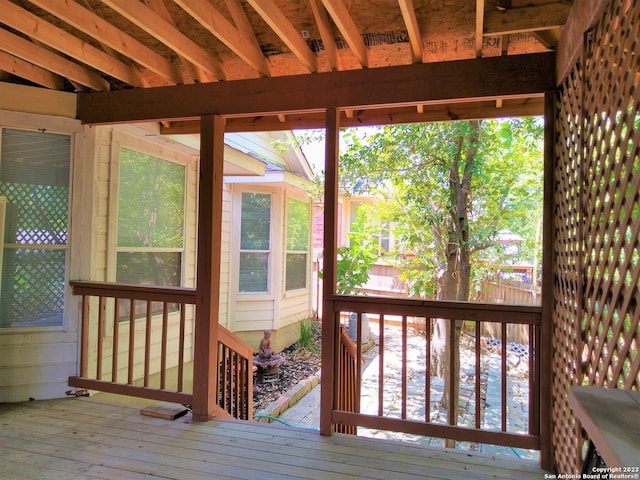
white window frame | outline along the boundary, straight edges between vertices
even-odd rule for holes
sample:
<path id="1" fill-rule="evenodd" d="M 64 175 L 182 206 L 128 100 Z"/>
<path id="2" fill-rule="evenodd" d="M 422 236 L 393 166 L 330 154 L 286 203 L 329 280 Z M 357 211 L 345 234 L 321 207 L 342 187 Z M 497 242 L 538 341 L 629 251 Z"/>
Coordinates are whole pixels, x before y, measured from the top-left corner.
<path id="1" fill-rule="evenodd" d="M 309 275 L 311 263 L 310 261 L 311 255 L 312 219 L 313 217 L 312 204 L 306 199 L 294 196 L 287 196 L 285 199 L 285 223 L 284 228 L 285 238 L 283 248 L 284 248 L 283 277 L 283 291 L 285 295 L 292 295 L 297 293 L 301 293 L 309 291 L 310 285 L 310 275 Z M 305 250 L 288 250 L 288 231 L 289 233 L 288 217 L 289 201 L 292 200 L 306 204 L 308 208 L 308 227 L 307 244 Z M 305 271 L 305 286 L 300 288 L 287 289 L 287 259 L 289 254 L 306 254 Z"/>
<path id="2" fill-rule="evenodd" d="M 277 212 L 281 211 L 281 193 L 278 189 L 257 185 L 247 185 L 235 189 L 233 196 L 233 221 L 232 236 L 233 240 L 232 245 L 233 253 L 232 257 L 233 281 L 232 288 L 237 300 L 241 301 L 264 300 L 271 300 L 275 298 L 275 285 L 278 285 L 278 280 L 274 275 L 274 266 L 279 264 L 279 252 L 274 243 L 274 239 L 278 238 L 276 235 L 280 228 L 280 221 Z M 264 292 L 242 292 L 240 289 L 240 250 L 242 210 L 242 193 L 266 194 L 271 195 L 270 226 L 270 239 L 268 255 L 267 272 L 267 290 Z"/>
<path id="3" fill-rule="evenodd" d="M 46 133 L 66 136 L 70 137 L 69 164 L 69 187 L 67 218 L 67 241 L 65 245 L 45 246 L 40 248 L 50 248 L 65 251 L 65 265 L 63 302 L 62 321 L 60 325 L 26 326 L 18 326 L 0 327 L 0 332 L 18 333 L 23 332 L 45 332 L 68 331 L 76 326 L 69 323 L 69 299 L 70 295 L 69 282 L 71 267 L 71 246 L 73 199 L 74 175 L 75 137 L 78 127 L 75 122 L 64 119 L 59 122 L 49 124 L 49 120 L 43 120 L 38 116 L 33 116 L 29 114 L 14 114 L 21 118 L 20 125 L 11 121 L 4 123 L 0 126 L 0 143 L 2 142 L 2 129 Z M 4 224 L 2 230 L 1 248 L 4 248 Z M 60 122 L 67 129 L 60 131 Z M 0 260 L 3 255 L 0 250 Z M 49 127 L 44 129 L 43 124 Z"/>
<path id="4" fill-rule="evenodd" d="M 180 279 L 180 285 L 184 286 L 187 243 L 186 222 L 188 215 L 188 162 L 180 153 L 146 141 L 119 131 L 114 130 L 111 153 L 109 217 L 108 247 L 110 252 L 107 270 L 107 281 L 116 281 L 117 263 L 117 256 L 119 252 L 181 252 Z M 181 248 L 135 247 L 118 247 L 119 185 L 120 175 L 120 153 L 123 148 L 131 150 L 157 158 L 164 161 L 177 164 L 184 167 L 184 187 L 183 208 L 184 216 L 182 236 L 183 240 Z"/>

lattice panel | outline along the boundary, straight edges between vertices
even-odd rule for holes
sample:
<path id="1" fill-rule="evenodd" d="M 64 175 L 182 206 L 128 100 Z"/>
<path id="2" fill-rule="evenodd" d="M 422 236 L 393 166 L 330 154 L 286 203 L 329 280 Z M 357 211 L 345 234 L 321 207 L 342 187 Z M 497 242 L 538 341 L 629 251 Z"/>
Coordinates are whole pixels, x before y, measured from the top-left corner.
<path id="1" fill-rule="evenodd" d="M 561 472 L 576 472 L 580 461 L 579 452 L 580 431 L 566 399 L 569 387 L 576 384 L 582 376 L 579 360 L 580 307 L 578 300 L 580 293 L 580 272 L 579 268 L 580 250 L 579 228 L 580 224 L 579 197 L 581 175 L 579 171 L 581 122 L 580 107 L 581 93 L 580 66 L 576 66 L 566 80 L 559 92 L 556 104 L 556 143 L 555 147 L 556 165 L 554 175 L 556 187 L 554 192 L 555 254 L 553 333 L 552 342 L 554 355 L 552 361 L 553 374 L 552 393 L 553 399 L 552 414 L 554 421 L 552 439 L 554 447 L 556 469 Z"/>
<path id="2" fill-rule="evenodd" d="M 566 79 L 559 93 L 556 132 L 555 252 L 556 256 L 554 322 L 553 438 L 556 468 L 560 473 L 574 473 L 580 469 L 581 440 L 579 427 L 565 401 L 569 385 L 585 384 L 636 390 L 640 388 L 640 324 L 640 134 L 640 3 L 629 0 L 610 1 L 598 23 L 589 34 L 585 54 L 579 64 Z"/>
<path id="3" fill-rule="evenodd" d="M 640 357 L 638 353 L 639 342 L 640 296 L 640 87 L 640 4 L 630 1 L 612 3 L 590 36 L 585 74 L 588 87 L 585 92 L 585 147 L 583 208 L 585 213 L 584 232 L 585 249 L 584 264 L 585 280 L 583 333 L 588 384 L 637 390 L 640 386 Z"/>
<path id="4" fill-rule="evenodd" d="M 0 299 L 0 326 L 30 326 L 61 325 L 64 306 L 66 247 L 68 233 L 68 202 L 69 190 L 67 186 L 44 185 L 3 181 L 0 185 L 0 194 L 7 199 L 4 240 L 5 246 L 2 261 L 2 277 Z"/>

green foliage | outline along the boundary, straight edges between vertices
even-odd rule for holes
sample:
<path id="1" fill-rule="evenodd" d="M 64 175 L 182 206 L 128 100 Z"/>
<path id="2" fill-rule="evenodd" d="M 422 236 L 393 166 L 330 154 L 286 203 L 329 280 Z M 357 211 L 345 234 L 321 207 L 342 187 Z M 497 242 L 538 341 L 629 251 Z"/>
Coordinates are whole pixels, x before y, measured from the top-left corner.
<path id="1" fill-rule="evenodd" d="M 391 224 L 398 248 L 395 252 L 412 295 L 433 298 L 439 290 L 438 279 L 444 271 L 456 277 L 459 286 L 463 275 L 458 270 L 468 257 L 472 265 L 469 281 L 480 278 L 483 266 L 508 260 L 497 240 L 500 230 L 510 229 L 524 238 L 520 261 L 533 262 L 539 255 L 535 254 L 540 241 L 536 234 L 542 211 L 542 124 L 534 118 L 503 121 L 492 120 L 385 126 L 367 130 L 366 134 L 351 130 L 344 133 L 343 140 L 347 146 L 340 158 L 340 185 L 350 194 L 370 194 L 382 199 L 368 214 L 369 225 L 384 222 Z"/>
<path id="2" fill-rule="evenodd" d="M 183 247 L 184 223 L 185 170 L 184 166 L 153 157 L 146 154 L 123 148 L 120 152 L 120 163 L 118 211 L 118 247 L 145 247 L 178 248 Z"/>
<path id="3" fill-rule="evenodd" d="M 315 352 L 319 351 L 319 346 L 314 343 L 315 331 L 315 327 L 310 319 L 305 319 L 300 322 L 300 338 L 298 342 L 298 350 L 308 351 Z"/>
<path id="4" fill-rule="evenodd" d="M 366 221 L 365 209 L 359 209 L 356 223 L 352 225 L 352 230 L 349 234 L 350 246 L 339 248 L 337 252 L 337 276 L 336 293 L 343 294 L 352 294 L 357 293 L 357 288 L 366 284 L 369 278 L 369 271 L 379 257 L 377 244 L 374 240 L 371 224 Z"/>

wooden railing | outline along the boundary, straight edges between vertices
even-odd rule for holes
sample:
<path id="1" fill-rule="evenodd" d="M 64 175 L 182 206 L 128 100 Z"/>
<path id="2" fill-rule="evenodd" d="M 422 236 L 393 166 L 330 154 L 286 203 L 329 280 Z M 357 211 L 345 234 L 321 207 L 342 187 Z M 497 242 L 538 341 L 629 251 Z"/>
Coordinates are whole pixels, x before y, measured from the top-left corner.
<path id="1" fill-rule="evenodd" d="M 339 431 L 360 427 L 477 443 L 500 445 L 528 449 L 540 449 L 540 359 L 539 355 L 541 308 L 537 306 L 494 305 L 457 302 L 440 302 L 378 297 L 350 297 L 333 295 L 325 305 L 333 306 L 324 314 L 331 314 L 337 327 L 350 311 L 357 314 L 357 331 L 361 333 L 364 313 L 368 318 L 372 333 L 378 337 L 378 357 L 370 367 L 377 370 L 377 377 L 368 378 L 369 391 L 377 389 L 377 399 L 369 397 L 367 408 L 360 404 L 363 379 L 362 335 L 357 335 L 354 369 L 350 371 L 345 366 L 341 326 L 336 328 L 334 365 L 322 367 L 332 369 L 335 382 L 323 382 L 323 388 L 333 388 L 333 405 L 323 405 L 323 418 L 330 418 L 332 431 Z M 459 416 L 455 417 L 451 408 L 438 419 L 432 404 L 437 406 L 440 399 L 433 392 L 431 340 L 432 320 L 436 318 L 465 325 L 466 356 L 461 362 L 465 375 L 466 406 L 460 403 L 461 395 L 455 393 L 454 369 L 446 383 L 451 398 L 458 402 Z M 507 343 L 506 329 L 509 324 L 526 324 L 529 330 L 529 342 L 517 373 L 526 385 L 525 404 L 523 410 L 528 412 L 524 426 L 513 426 L 510 421 L 512 395 L 508 388 L 514 380 L 511 375 L 516 367 L 508 364 L 509 351 L 515 346 Z M 499 403 L 490 406 L 496 418 L 491 424 L 486 414 L 487 381 L 491 382 Z M 393 330 L 399 338 L 395 366 L 390 365 L 391 354 L 384 340 Z M 481 338 L 482 323 L 499 323 L 500 339 Z M 345 403 L 343 398 L 351 398 L 350 388 L 355 388 L 356 402 Z M 421 360 L 408 367 L 410 355 Z M 450 328 L 451 342 L 456 329 Z M 420 378 L 423 383 L 415 385 L 415 378 Z M 451 361 L 456 350 L 450 349 Z M 413 345 L 410 349 L 408 340 L 411 336 Z M 393 392 L 390 383 L 397 383 Z M 393 397 L 393 406 L 389 402 L 389 396 Z"/>
<path id="2" fill-rule="evenodd" d="M 340 328 L 339 341 L 339 347 L 336 379 L 338 384 L 337 410 L 351 412 L 360 412 L 360 389 L 359 391 L 361 369 L 358 360 L 358 346 L 349 338 L 345 328 Z M 337 424 L 333 424 L 333 430 L 340 433 L 357 434 L 357 429 L 354 425 Z"/>
<path id="3" fill-rule="evenodd" d="M 253 418 L 253 349 L 224 327 L 219 326 L 218 337 L 219 380 L 218 385 L 218 404 L 220 408 L 234 418 L 248 420 Z"/>
<path id="4" fill-rule="evenodd" d="M 82 296 L 80 375 L 68 378 L 72 387 L 189 405 L 193 403 L 193 346 L 195 303 L 195 290 L 190 288 L 142 286 L 111 283 L 71 281 L 72 294 Z M 244 419 L 252 418 L 252 379 L 253 357 L 251 347 L 223 327 L 218 325 L 218 362 L 220 369 L 216 393 L 219 407 L 215 414 Z"/>

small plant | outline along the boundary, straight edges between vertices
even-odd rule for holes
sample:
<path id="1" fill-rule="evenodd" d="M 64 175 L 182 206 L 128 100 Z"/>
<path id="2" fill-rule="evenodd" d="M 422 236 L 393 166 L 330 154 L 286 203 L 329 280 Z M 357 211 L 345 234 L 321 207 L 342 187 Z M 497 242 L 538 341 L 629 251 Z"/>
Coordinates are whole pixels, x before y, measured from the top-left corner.
<path id="1" fill-rule="evenodd" d="M 314 326 L 310 319 L 305 319 L 300 322 L 300 339 L 298 343 L 298 350 L 311 351 L 318 351 L 318 346 L 314 342 L 314 337 L 315 331 Z"/>

